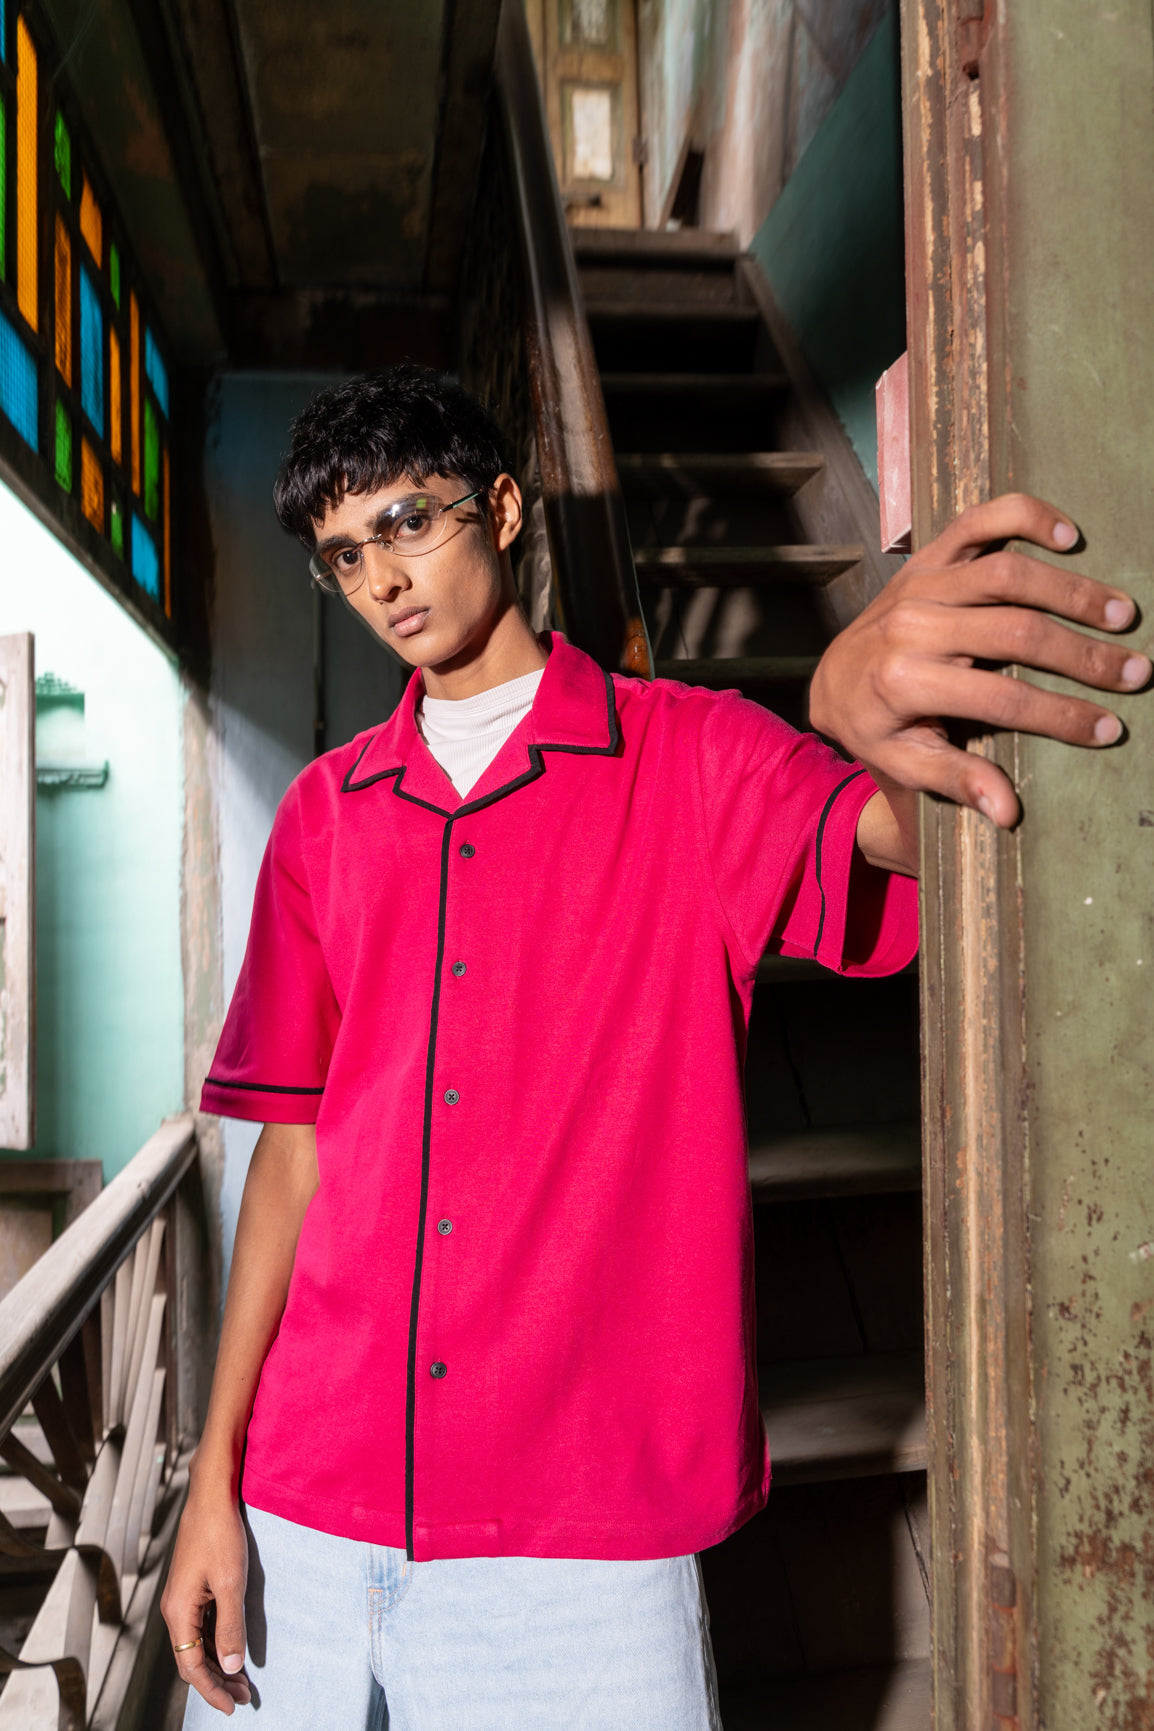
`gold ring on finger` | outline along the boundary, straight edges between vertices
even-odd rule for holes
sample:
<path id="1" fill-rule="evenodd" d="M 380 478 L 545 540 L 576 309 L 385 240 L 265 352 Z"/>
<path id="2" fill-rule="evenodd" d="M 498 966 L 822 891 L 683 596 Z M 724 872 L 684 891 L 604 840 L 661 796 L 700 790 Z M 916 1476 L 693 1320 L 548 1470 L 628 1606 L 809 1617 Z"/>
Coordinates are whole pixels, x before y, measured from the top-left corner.
<path id="1" fill-rule="evenodd" d="M 203 1645 L 203 1637 L 198 1637 L 193 1640 L 185 1643 L 175 1645 L 173 1651 L 178 1654 L 196 1647 Z"/>

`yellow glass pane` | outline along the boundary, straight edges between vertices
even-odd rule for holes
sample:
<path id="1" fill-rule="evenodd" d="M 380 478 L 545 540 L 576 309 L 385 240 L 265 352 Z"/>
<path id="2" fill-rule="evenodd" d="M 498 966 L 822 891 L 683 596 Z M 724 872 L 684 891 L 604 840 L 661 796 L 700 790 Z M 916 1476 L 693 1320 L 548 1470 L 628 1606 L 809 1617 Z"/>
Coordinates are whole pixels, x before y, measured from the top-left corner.
<path id="1" fill-rule="evenodd" d="M 38 65 L 36 51 L 22 15 L 17 21 L 16 66 L 17 218 L 17 299 L 20 312 L 34 331 L 38 329 L 37 149 Z"/>
<path id="2" fill-rule="evenodd" d="M 57 367 L 66 384 L 72 385 L 72 315 L 71 292 L 72 275 L 71 256 L 71 239 L 62 217 L 58 213 L 55 222 L 55 355 Z"/>
<path id="3" fill-rule="evenodd" d="M 104 529 L 104 478 L 99 459 L 86 438 L 81 439 L 81 504 L 85 517 L 102 533 Z"/>
<path id="4" fill-rule="evenodd" d="M 171 618 L 172 612 L 171 581 L 171 540 L 170 517 L 170 476 L 169 453 L 166 445 L 163 456 L 163 508 L 164 580 L 164 608 L 166 616 Z"/>
<path id="5" fill-rule="evenodd" d="M 140 322 L 137 298 L 134 293 L 130 297 L 130 402 L 132 481 L 133 492 L 139 495 L 141 483 L 140 394 Z"/>
<path id="6" fill-rule="evenodd" d="M 102 266 L 102 215 L 86 174 L 83 179 L 83 186 L 80 210 L 80 226 L 82 235 L 98 267 Z"/>
<path id="7" fill-rule="evenodd" d="M 121 352 L 118 334 L 111 325 L 109 331 L 109 373 L 110 385 L 109 406 L 110 412 L 109 445 L 112 457 L 118 464 L 123 462 L 122 445 Z"/>

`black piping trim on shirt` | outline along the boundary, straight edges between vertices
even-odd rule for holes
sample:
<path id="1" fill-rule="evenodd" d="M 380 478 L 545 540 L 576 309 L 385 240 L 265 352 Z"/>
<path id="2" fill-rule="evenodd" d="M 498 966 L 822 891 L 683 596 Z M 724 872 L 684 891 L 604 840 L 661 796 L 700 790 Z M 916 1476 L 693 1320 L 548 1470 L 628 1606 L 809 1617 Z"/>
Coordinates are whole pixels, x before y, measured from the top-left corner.
<path id="1" fill-rule="evenodd" d="M 255 1082 L 231 1081 L 210 1075 L 205 1078 L 205 1085 L 257 1092 L 296 1095 L 323 1094 L 324 1086 L 311 1087 L 265 1084 Z"/>
<path id="2" fill-rule="evenodd" d="M 407 1558 L 414 1561 L 414 1511 L 416 1364 L 418 1325 L 429 1181 L 435 1061 L 440 992 L 444 958 L 449 859 L 453 822 L 451 818 L 444 827 L 441 856 L 437 947 L 427 1053 L 419 1209 L 410 1314 L 407 1367 L 405 1449 L 405 1521 Z"/>
<path id="3" fill-rule="evenodd" d="M 819 919 L 813 954 L 817 958 L 823 936 L 826 913 L 826 899 L 822 873 L 822 851 L 825 827 L 835 802 L 848 785 L 865 773 L 864 769 L 858 768 L 845 777 L 831 792 L 822 811 L 817 830 L 815 845 L 815 871 L 821 900 Z"/>
<path id="4" fill-rule="evenodd" d="M 529 770 L 477 800 L 469 802 L 452 812 L 405 792 L 402 786 L 407 766 L 402 763 L 357 781 L 353 779 L 357 768 L 372 743 L 372 737 L 368 740 L 341 784 L 341 791 L 345 793 L 359 792 L 385 779 L 395 778 L 394 792 L 401 798 L 443 817 L 457 819 L 483 809 L 536 780 L 544 773 L 545 767 L 541 753 L 549 751 L 565 754 L 615 756 L 620 743 L 620 732 L 616 710 L 613 684 L 610 675 L 603 672 L 606 694 L 608 741 L 606 745 L 583 746 L 545 742 L 530 742 L 527 747 L 531 765 Z"/>

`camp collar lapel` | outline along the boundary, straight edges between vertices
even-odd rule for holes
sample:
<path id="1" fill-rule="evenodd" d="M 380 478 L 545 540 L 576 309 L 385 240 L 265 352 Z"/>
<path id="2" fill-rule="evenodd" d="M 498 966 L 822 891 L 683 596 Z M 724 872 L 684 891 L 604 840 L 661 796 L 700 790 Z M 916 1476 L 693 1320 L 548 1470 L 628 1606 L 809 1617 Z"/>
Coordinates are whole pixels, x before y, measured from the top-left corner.
<path id="1" fill-rule="evenodd" d="M 362 793 L 371 788 L 386 791 L 441 815 L 457 817 L 478 810 L 533 782 L 546 771 L 542 753 L 556 752 L 582 756 L 614 756 L 620 739 L 612 680 L 592 659 L 555 632 L 550 634 L 550 654 L 529 715 L 520 723 L 465 801 L 461 801 L 420 734 L 415 709 L 425 687 L 420 669 L 414 672 L 392 717 L 372 733 L 342 783 L 343 793 Z"/>

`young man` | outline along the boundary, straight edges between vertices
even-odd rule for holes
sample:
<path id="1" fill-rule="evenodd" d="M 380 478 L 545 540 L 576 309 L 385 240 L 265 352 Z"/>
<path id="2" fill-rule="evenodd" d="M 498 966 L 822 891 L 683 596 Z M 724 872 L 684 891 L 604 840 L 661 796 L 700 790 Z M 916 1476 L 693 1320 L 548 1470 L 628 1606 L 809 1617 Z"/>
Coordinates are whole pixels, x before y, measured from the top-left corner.
<path id="1" fill-rule="evenodd" d="M 1023 555 L 982 549 L 1014 537 L 1068 552 L 1078 532 L 1062 514 L 1032 498 L 1004 498 L 969 514 L 916 557 L 829 650 L 812 685 L 813 722 L 859 758 L 854 764 L 736 695 L 606 675 L 556 633 L 535 637 L 517 608 L 510 559 L 522 505 L 487 416 L 446 379 L 408 367 L 324 391 L 298 420 L 276 495 L 280 520 L 312 550 L 311 566 L 415 672 L 392 718 L 306 768 L 281 802 L 259 882 L 248 951 L 204 1098 L 205 1110 L 264 1121 L 242 1203 L 212 1397 L 163 1607 L 189 1697 L 187 1727 L 260 1704 L 266 1731 L 488 1731 L 488 1727 L 702 1730 L 720 1723 L 695 1552 L 722 1539 L 763 1505 L 770 1481 L 753 1371 L 751 1222 L 741 1097 L 744 1037 L 757 961 L 767 947 L 863 975 L 900 969 L 916 949 L 915 789 L 927 788 L 1012 824 L 1018 801 L 998 768 L 949 744 L 943 718 L 963 717 L 1088 745 L 1114 743 L 1121 726 L 1101 705 L 1002 678 L 974 662 L 1023 661 L 1106 689 L 1135 690 L 1151 663 L 1045 616 L 1121 631 L 1135 618 L 1126 595 Z"/>

